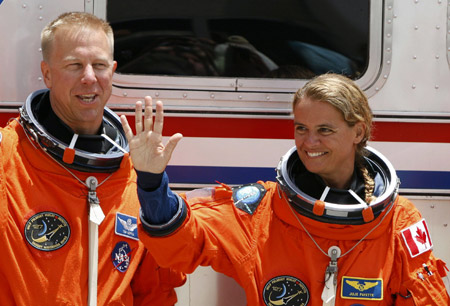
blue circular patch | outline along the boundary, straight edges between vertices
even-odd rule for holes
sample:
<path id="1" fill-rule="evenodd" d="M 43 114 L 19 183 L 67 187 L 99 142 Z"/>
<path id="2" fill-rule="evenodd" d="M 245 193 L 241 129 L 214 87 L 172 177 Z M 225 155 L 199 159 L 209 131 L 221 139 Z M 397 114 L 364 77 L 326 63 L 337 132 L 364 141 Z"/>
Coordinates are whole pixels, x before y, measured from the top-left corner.
<path id="1" fill-rule="evenodd" d="M 121 241 L 117 243 L 112 252 L 111 257 L 114 267 L 121 272 L 125 272 L 128 268 L 130 264 L 131 260 L 131 251 L 132 251 L 130 246 L 127 242 Z"/>
<path id="2" fill-rule="evenodd" d="M 250 184 L 241 186 L 233 189 L 233 200 L 236 207 L 249 214 L 253 214 L 264 196 L 266 192 L 266 190 L 263 185 L 258 183 Z"/>
<path id="3" fill-rule="evenodd" d="M 245 186 L 236 191 L 235 200 L 243 203 L 248 204 L 247 205 L 256 203 L 256 202 L 260 200 L 261 192 L 258 187 L 254 186 L 255 185 L 251 185 L 249 186 Z"/>

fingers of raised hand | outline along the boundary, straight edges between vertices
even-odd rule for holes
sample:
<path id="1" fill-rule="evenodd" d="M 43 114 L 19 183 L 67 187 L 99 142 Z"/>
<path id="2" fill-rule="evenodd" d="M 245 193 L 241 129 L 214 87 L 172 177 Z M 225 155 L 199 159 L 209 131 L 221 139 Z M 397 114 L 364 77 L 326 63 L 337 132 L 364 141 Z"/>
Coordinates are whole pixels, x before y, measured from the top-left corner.
<path id="1" fill-rule="evenodd" d="M 128 141 L 130 141 L 133 136 L 133 133 L 131 128 L 128 123 L 127 119 L 125 115 L 121 115 L 120 118 L 123 129 L 125 133 L 125 135 Z"/>
<path id="2" fill-rule="evenodd" d="M 145 131 L 150 131 L 152 130 L 153 120 L 152 103 L 152 99 L 150 96 L 146 96 L 145 99 L 145 107 L 144 112 L 145 116 L 144 127 Z"/>
<path id="3" fill-rule="evenodd" d="M 176 133 L 170 137 L 167 143 L 165 148 L 168 155 L 168 159 L 170 159 L 170 157 L 176 146 L 183 136 L 181 133 Z"/>
<path id="4" fill-rule="evenodd" d="M 155 123 L 154 127 L 154 131 L 158 133 L 158 134 L 162 134 L 163 127 L 164 121 L 163 104 L 161 101 L 157 101 L 156 104 Z"/>
<path id="5" fill-rule="evenodd" d="M 135 125 L 136 133 L 137 133 L 141 132 L 143 128 L 142 119 L 142 101 L 137 101 L 135 105 Z"/>

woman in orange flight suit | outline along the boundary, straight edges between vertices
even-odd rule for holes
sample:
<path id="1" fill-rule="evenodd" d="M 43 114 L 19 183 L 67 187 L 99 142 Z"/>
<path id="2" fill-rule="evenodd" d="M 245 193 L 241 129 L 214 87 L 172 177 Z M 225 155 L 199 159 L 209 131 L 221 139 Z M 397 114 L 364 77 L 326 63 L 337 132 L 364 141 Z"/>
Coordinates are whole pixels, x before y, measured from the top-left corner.
<path id="1" fill-rule="evenodd" d="M 151 98 L 146 98 L 146 120 L 144 126 L 138 121 L 136 127 L 138 134 L 134 136 L 124 117 L 122 123 L 130 144 L 131 157 L 138 173 L 138 192 L 141 204 L 141 239 L 162 266 L 171 266 L 191 274 L 199 265 L 209 265 L 217 271 L 234 278 L 246 291 L 248 305 L 287 305 L 291 306 L 320 305 L 448 305 L 450 299 L 443 280 L 448 280 L 445 263 L 433 255 L 431 237 L 425 220 L 411 202 L 398 194 L 399 181 L 391 164 L 382 154 L 366 145 L 370 137 L 372 116 L 366 96 L 352 81 L 342 75 L 326 74 L 312 80 L 296 93 L 293 105 L 295 133 L 295 146 L 282 157 L 277 169 L 277 182 L 259 182 L 233 188 L 223 185 L 215 188 L 195 190 L 179 196 L 169 190 L 165 167 L 175 146 L 182 136 L 178 134 L 173 135 L 165 147 L 161 142 L 162 120 L 162 104 L 157 102 L 155 126 L 151 127 Z M 141 107 L 138 103 L 136 118 L 141 118 Z"/>

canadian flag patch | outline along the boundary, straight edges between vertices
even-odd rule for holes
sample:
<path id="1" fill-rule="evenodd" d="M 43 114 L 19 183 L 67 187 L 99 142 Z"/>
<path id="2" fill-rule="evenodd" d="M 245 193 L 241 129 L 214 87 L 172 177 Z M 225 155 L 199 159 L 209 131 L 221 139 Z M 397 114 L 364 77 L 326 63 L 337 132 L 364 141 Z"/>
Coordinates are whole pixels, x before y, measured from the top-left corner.
<path id="1" fill-rule="evenodd" d="M 409 251 L 411 257 L 415 257 L 427 251 L 432 249 L 433 246 L 426 221 L 423 218 L 422 220 L 401 231 L 402 236 Z"/>

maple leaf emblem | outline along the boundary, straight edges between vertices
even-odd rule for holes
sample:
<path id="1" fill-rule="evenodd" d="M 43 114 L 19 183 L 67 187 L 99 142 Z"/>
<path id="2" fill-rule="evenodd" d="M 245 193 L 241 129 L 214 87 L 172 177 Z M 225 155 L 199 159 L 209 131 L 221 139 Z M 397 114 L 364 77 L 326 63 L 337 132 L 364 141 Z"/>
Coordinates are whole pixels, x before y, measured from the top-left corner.
<path id="1" fill-rule="evenodd" d="M 419 228 L 417 228 L 415 239 L 419 242 L 423 244 L 426 244 L 427 240 L 427 238 L 426 233 Z"/>

